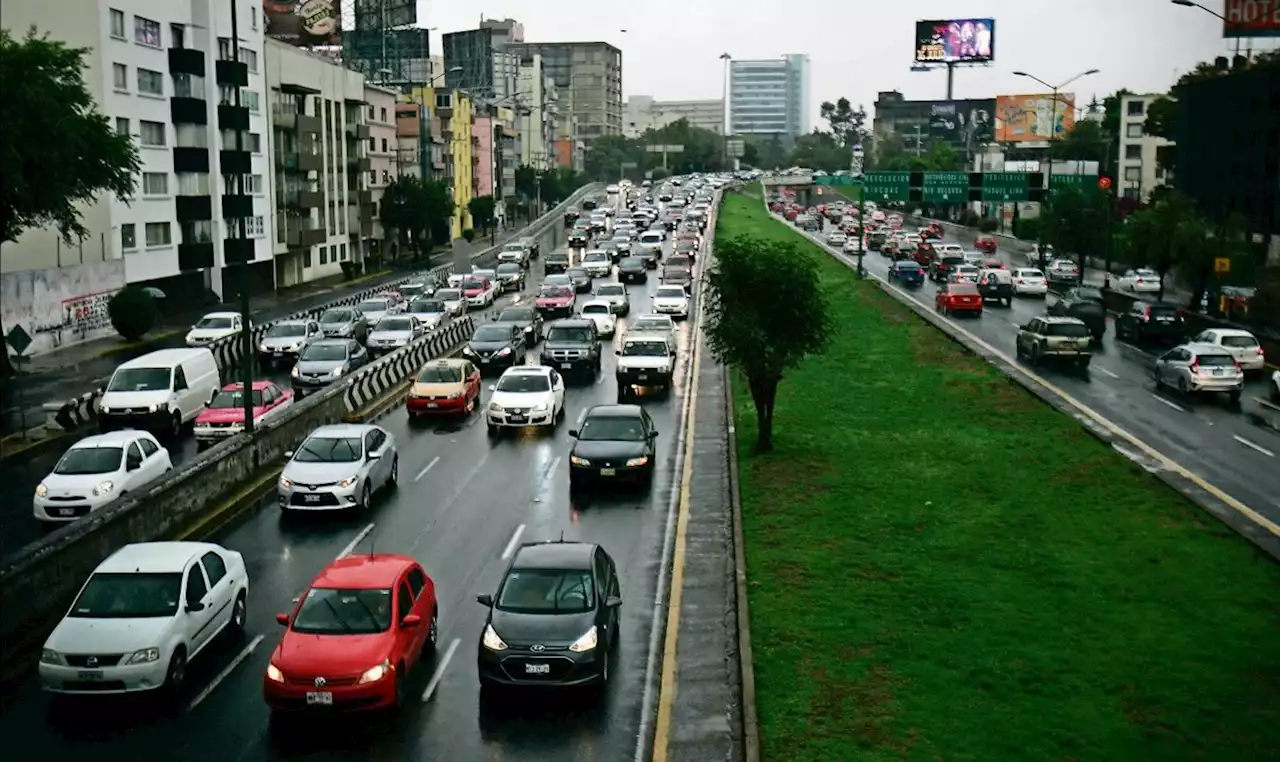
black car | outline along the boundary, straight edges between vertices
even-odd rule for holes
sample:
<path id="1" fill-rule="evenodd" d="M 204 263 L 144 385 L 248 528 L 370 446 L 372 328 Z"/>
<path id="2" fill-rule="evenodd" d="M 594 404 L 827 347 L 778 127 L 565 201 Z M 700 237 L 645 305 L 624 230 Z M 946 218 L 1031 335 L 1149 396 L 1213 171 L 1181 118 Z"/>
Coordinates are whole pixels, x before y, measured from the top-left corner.
<path id="1" fill-rule="evenodd" d="M 687 268 L 669 265 L 663 267 L 662 273 L 660 277 L 660 282 L 665 285 L 678 285 L 683 287 L 686 292 L 691 292 L 693 280 L 691 271 Z"/>
<path id="2" fill-rule="evenodd" d="M 524 334 L 526 347 L 532 347 L 542 339 L 543 318 L 533 305 L 520 305 L 505 308 L 496 319 L 497 323 L 517 326 Z"/>
<path id="3" fill-rule="evenodd" d="M 523 291 L 525 284 L 525 269 L 517 262 L 503 262 L 496 265 L 495 276 L 501 293 L 516 292 Z"/>
<path id="4" fill-rule="evenodd" d="M 617 277 L 620 283 L 643 283 L 647 282 L 647 272 L 648 266 L 643 258 L 639 257 L 628 257 L 621 260 L 618 264 Z"/>
<path id="5" fill-rule="evenodd" d="M 545 342 L 541 351 L 540 364 L 557 369 L 566 377 L 576 374 L 583 378 L 595 379 L 601 368 L 601 352 L 595 323 L 589 319 L 579 318 L 568 318 L 555 321 L 547 325 L 544 332 Z"/>
<path id="6" fill-rule="evenodd" d="M 623 254 L 616 241 L 611 239 L 600 242 L 597 248 L 604 251 L 608 252 L 611 260 L 615 264 L 621 260 Z"/>
<path id="7" fill-rule="evenodd" d="M 887 273 L 887 280 L 891 283 L 896 282 L 909 287 L 919 287 L 923 285 L 925 278 L 925 272 L 919 264 L 910 260 L 904 260 L 890 264 Z"/>
<path id="8" fill-rule="evenodd" d="M 599 546 L 590 543 L 561 541 L 523 544 L 517 550 L 495 594 L 477 595 L 477 601 L 489 609 L 478 645 L 477 668 L 483 694 L 491 695 L 495 688 L 525 686 L 594 686 L 603 691 L 610 679 L 610 662 L 620 621 L 620 585 L 614 560 Z"/>
<path id="9" fill-rule="evenodd" d="M 524 364 L 526 344 L 523 327 L 510 323 L 494 322 L 480 325 L 476 328 L 471 338 L 463 348 L 462 355 L 476 365 L 482 373 L 499 372 L 515 365 Z"/>
<path id="10" fill-rule="evenodd" d="M 584 416 L 580 428 L 569 432 L 574 441 L 570 451 L 570 489 L 575 490 L 583 487 L 622 484 L 636 484 L 647 488 L 652 482 L 654 465 L 657 455 L 654 443 L 658 433 L 648 412 L 639 405 L 623 404 L 619 405 L 598 405 L 589 409 Z"/>
<path id="11" fill-rule="evenodd" d="M 579 218 L 580 214 L 576 207 L 571 207 L 564 213 L 564 224 L 566 228 L 571 228 Z"/>
<path id="12" fill-rule="evenodd" d="M 582 207 L 583 211 L 592 211 L 596 209 L 598 205 L 595 200 L 588 199 L 583 202 Z"/>
<path id="13" fill-rule="evenodd" d="M 1048 306 L 1047 313 L 1053 316 L 1075 317 L 1085 323 L 1094 339 L 1101 342 L 1106 330 L 1106 311 L 1104 305 L 1104 299 L 1101 289 L 1088 286 L 1080 286 L 1068 290 L 1056 301 Z"/>
<path id="14" fill-rule="evenodd" d="M 674 247 L 673 254 L 678 255 L 684 255 L 690 257 L 690 259 L 696 262 L 697 256 L 697 243 L 691 240 L 686 239 L 677 241 Z"/>
<path id="15" fill-rule="evenodd" d="M 592 284 L 592 278 L 586 270 L 580 267 L 570 267 L 564 272 L 568 275 L 576 293 L 590 293 Z"/>
<path id="16" fill-rule="evenodd" d="M 590 234 L 588 230 L 584 229 L 574 228 L 570 233 L 568 237 L 567 246 L 571 249 L 586 249 L 590 242 Z"/>
<path id="17" fill-rule="evenodd" d="M 1179 312 L 1177 305 L 1164 302 L 1146 302 L 1142 300 L 1135 300 L 1128 310 L 1120 314 L 1115 321 L 1116 337 L 1139 343 L 1150 340 L 1181 341 L 1186 333 L 1185 321 Z"/>
<path id="18" fill-rule="evenodd" d="M 563 273 L 570 267 L 570 260 L 567 253 L 558 251 L 549 253 L 547 258 L 544 262 L 544 274 Z"/>

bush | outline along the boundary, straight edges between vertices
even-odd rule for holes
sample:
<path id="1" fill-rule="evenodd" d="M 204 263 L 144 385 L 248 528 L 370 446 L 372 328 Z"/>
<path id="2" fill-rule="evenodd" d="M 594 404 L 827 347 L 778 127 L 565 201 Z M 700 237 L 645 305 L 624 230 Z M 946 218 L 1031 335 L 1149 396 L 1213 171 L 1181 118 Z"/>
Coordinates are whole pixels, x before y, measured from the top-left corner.
<path id="1" fill-rule="evenodd" d="M 1025 241 L 1035 241 L 1038 237 L 1040 220 L 1037 218 L 1019 218 L 1014 220 L 1013 231 L 1016 237 Z"/>
<path id="2" fill-rule="evenodd" d="M 112 297 L 108 306 L 109 315 L 113 326 L 119 335 L 128 341 L 136 341 L 140 339 L 158 323 L 159 311 L 155 301 L 145 289 L 137 286 L 127 286 Z"/>
<path id="3" fill-rule="evenodd" d="M 959 217 L 959 224 L 966 227 L 973 227 L 977 225 L 980 219 L 979 215 L 971 210 L 966 208 L 961 213 Z"/>
<path id="4" fill-rule="evenodd" d="M 467 228 L 462 231 L 462 236 L 466 241 L 470 243 L 475 239 L 476 235 L 475 230 L 471 228 Z"/>
<path id="5" fill-rule="evenodd" d="M 993 218 L 983 218 L 978 221 L 977 228 L 984 233 L 994 233 L 1000 226 L 999 221 Z"/>

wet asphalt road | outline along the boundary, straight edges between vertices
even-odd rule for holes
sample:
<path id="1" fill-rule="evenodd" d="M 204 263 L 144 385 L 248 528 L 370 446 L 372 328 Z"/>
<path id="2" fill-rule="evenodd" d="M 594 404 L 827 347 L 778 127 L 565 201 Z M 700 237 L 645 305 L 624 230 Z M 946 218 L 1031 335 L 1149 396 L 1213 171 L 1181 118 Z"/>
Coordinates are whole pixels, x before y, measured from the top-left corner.
<path id="1" fill-rule="evenodd" d="M 1049 366 L 1028 368 L 1180 465 L 1273 521 L 1280 522 L 1280 434 L 1251 422 L 1248 413 L 1260 411 L 1256 397 L 1264 397 L 1267 391 L 1264 379 L 1249 378 L 1240 409 L 1232 409 L 1223 397 L 1183 398 L 1175 393 L 1155 390 L 1150 373 L 1158 347 L 1137 346 L 1116 340 L 1111 318 L 1102 345 L 1095 347 L 1090 369 L 1086 373 Z M 1018 296 L 1010 309 L 988 303 L 981 318 L 948 318 L 1013 359 L 1018 326 L 1045 312 L 1045 299 Z M 890 259 L 872 251 L 864 257 L 864 266 L 874 275 L 885 279 Z M 933 309 L 936 286 L 927 280 L 923 287 L 908 292 L 928 309 Z"/>
<path id="2" fill-rule="evenodd" d="M 378 421 L 399 443 L 400 489 L 379 501 L 371 515 L 347 520 L 281 522 L 272 495 L 252 516 L 216 540 L 244 554 L 252 583 L 246 641 L 221 644 L 216 654 L 193 668 L 188 706 L 167 718 L 110 701 L 68 724 L 31 683 L 0 721 L 0 731 L 20 758 L 68 759 L 88 753 L 119 759 L 155 758 L 196 762 L 290 759 L 327 760 L 624 760 L 633 756 L 642 699 L 652 608 L 672 480 L 690 337 L 687 324 L 682 330 L 677 390 L 671 395 L 643 401 L 660 430 L 658 466 L 652 491 L 570 502 L 567 475 L 568 432 L 589 405 L 615 402 L 614 355 L 606 343 L 603 372 L 595 383 L 569 387 L 567 421 L 553 432 L 524 432 L 491 442 L 477 418 L 445 424 L 411 424 L 400 407 Z M 430 702 L 414 701 L 397 720 L 316 721 L 286 734 L 271 729 L 261 695 L 261 679 L 280 632 L 274 614 L 288 608 L 313 575 L 339 554 L 371 521 L 374 527 L 359 548 L 413 554 L 435 579 L 441 606 L 440 656 L 417 671 L 418 695 L 438 668 L 443 676 Z M 474 596 L 493 592 L 505 568 L 504 550 L 518 532 L 522 542 L 563 537 L 599 542 L 614 556 L 622 582 L 623 620 L 613 681 L 601 705 L 556 694 L 536 694 L 497 711 L 479 709 L 475 659 L 485 612 Z M 644 313 L 657 279 L 652 273 L 647 286 L 631 286 L 632 316 Z M 261 635 L 262 641 L 220 681 L 213 678 Z M 540 275 L 530 279 L 524 298 L 536 291 Z M 457 641 L 452 660 L 440 662 Z"/>

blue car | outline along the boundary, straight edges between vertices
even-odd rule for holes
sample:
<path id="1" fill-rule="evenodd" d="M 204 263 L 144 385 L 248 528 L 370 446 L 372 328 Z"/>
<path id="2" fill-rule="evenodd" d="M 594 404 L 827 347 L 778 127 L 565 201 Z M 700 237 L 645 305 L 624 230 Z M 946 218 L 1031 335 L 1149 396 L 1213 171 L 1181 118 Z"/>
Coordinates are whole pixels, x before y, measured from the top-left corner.
<path id="1" fill-rule="evenodd" d="M 917 263 L 908 259 L 892 263 L 889 267 L 888 274 L 888 282 L 896 282 L 901 285 L 909 287 L 919 287 L 923 285 L 925 278 L 925 270 Z"/>

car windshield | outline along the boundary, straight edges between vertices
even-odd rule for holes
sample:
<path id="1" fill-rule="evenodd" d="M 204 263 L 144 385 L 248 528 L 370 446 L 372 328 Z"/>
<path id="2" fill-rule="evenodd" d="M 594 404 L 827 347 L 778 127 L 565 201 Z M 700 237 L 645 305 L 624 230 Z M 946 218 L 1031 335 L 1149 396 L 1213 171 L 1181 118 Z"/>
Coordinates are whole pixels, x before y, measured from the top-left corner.
<path id="1" fill-rule="evenodd" d="M 475 278 L 467 278 L 462 281 L 462 286 L 463 290 L 484 290 L 487 286 L 485 281 Z"/>
<path id="2" fill-rule="evenodd" d="M 388 631 L 391 623 L 391 589 L 347 589 L 311 588 L 291 623 L 291 629 L 296 633 L 331 635 L 351 635 L 372 634 Z"/>
<path id="3" fill-rule="evenodd" d="M 662 233 L 645 233 L 640 236 L 640 241 L 644 243 L 661 243 L 663 239 Z"/>
<path id="4" fill-rule="evenodd" d="M 599 245 L 602 250 L 618 250 L 617 242 L 612 240 L 602 241 Z"/>
<path id="5" fill-rule="evenodd" d="M 416 314 L 437 314 L 445 312 L 444 302 L 439 299 L 417 299 L 409 306 L 409 311 Z"/>
<path id="6" fill-rule="evenodd" d="M 92 575 L 72 606 L 67 616 L 74 618 L 96 618 L 107 619 L 172 617 L 179 608 L 182 573 L 107 573 L 97 572 Z"/>
<path id="7" fill-rule="evenodd" d="M 234 390 L 223 390 L 218 392 L 208 407 L 212 409 L 239 409 L 244 407 L 244 394 L 240 389 Z M 255 388 L 252 392 L 252 405 L 257 408 L 263 404 L 263 391 Z"/>
<path id="8" fill-rule="evenodd" d="M 495 271 L 497 275 L 509 276 L 510 275 L 517 275 L 521 273 L 522 269 L 520 265 L 516 263 L 505 263 L 498 266 Z"/>
<path id="9" fill-rule="evenodd" d="M 584 269 L 574 267 L 576 268 L 570 268 L 564 273 L 572 279 L 590 279 L 590 276 Z"/>
<path id="10" fill-rule="evenodd" d="M 306 336 L 306 328 L 304 324 L 291 323 L 287 324 L 277 324 L 270 327 L 265 334 L 265 338 L 286 337 Z"/>
<path id="11" fill-rule="evenodd" d="M 570 288 L 563 286 L 543 286 L 540 290 L 539 297 L 556 298 L 573 297 L 573 292 Z"/>
<path id="12" fill-rule="evenodd" d="M 550 390 L 550 382 L 548 376 L 540 373 L 509 373 L 500 378 L 495 391 L 517 393 L 526 393 L 545 392 Z"/>
<path id="13" fill-rule="evenodd" d="M 1023 278 L 1042 278 L 1044 277 L 1041 271 L 1034 269 L 1025 269 L 1017 271 L 1017 276 Z"/>
<path id="14" fill-rule="evenodd" d="M 547 342 L 589 343 L 595 340 L 595 327 L 563 326 L 554 326 L 548 332 L 546 338 Z"/>
<path id="15" fill-rule="evenodd" d="M 1061 323 L 1059 324 L 1049 324 L 1046 328 L 1045 334 L 1048 336 L 1059 337 L 1082 338 L 1090 335 L 1088 329 L 1085 325 L 1076 323 Z"/>
<path id="16" fill-rule="evenodd" d="M 357 309 L 362 313 L 379 312 L 383 312 L 389 310 L 389 301 L 380 299 L 378 300 L 367 300 L 357 305 Z"/>
<path id="17" fill-rule="evenodd" d="M 113 392 L 156 391 L 169 389 L 172 370 L 168 368 L 121 368 L 114 373 L 106 391 Z"/>
<path id="18" fill-rule="evenodd" d="M 489 324 L 478 326 L 474 332 L 471 340 L 474 342 L 486 343 L 499 342 L 509 342 L 512 338 L 512 327 L 505 325 L 501 325 Z"/>
<path id="19" fill-rule="evenodd" d="M 422 293 L 426 290 L 425 286 L 420 284 L 407 284 L 400 287 L 399 291 L 404 298 L 412 298 Z"/>
<path id="20" fill-rule="evenodd" d="M 349 322 L 352 318 L 351 312 L 347 310 L 332 310 L 326 312 L 320 317 L 319 322 L 329 324 L 339 324 Z"/>
<path id="21" fill-rule="evenodd" d="M 645 267 L 644 262 L 641 258 L 635 257 L 623 258 L 619 264 L 620 269 L 642 270 Z"/>
<path id="22" fill-rule="evenodd" d="M 665 342 L 656 341 L 629 341 L 624 343 L 622 351 L 622 356 L 666 356 L 668 352 Z"/>
<path id="23" fill-rule="evenodd" d="M 382 332 L 408 332 L 412 330 L 413 326 L 412 321 L 407 318 L 385 318 L 377 323 L 377 331 Z"/>
<path id="24" fill-rule="evenodd" d="M 959 265 L 964 263 L 964 259 L 962 255 L 947 255 L 942 258 L 942 263 L 946 265 Z"/>
<path id="25" fill-rule="evenodd" d="M 422 369 L 415 380 L 420 383 L 462 383 L 462 372 L 459 367 L 447 365 L 431 365 Z"/>
<path id="26" fill-rule="evenodd" d="M 1234 359 L 1229 355 L 1223 354 L 1200 354 L 1195 357 L 1198 365 L 1204 367 L 1233 367 L 1235 363 Z"/>
<path id="27" fill-rule="evenodd" d="M 693 241 L 687 240 L 677 241 L 676 247 L 676 251 L 691 251 L 696 249 L 696 243 Z"/>
<path id="28" fill-rule="evenodd" d="M 534 320 L 535 312 L 534 308 L 522 307 L 513 307 L 503 310 L 498 319 L 500 322 L 530 322 Z"/>
<path id="29" fill-rule="evenodd" d="M 626 287 L 620 284 L 610 284 L 598 287 L 596 292 L 598 296 L 626 296 Z"/>
<path id="30" fill-rule="evenodd" d="M 293 459 L 298 462 L 309 463 L 345 463 L 354 462 L 360 459 L 362 452 L 362 439 L 358 437 L 309 437 L 294 454 Z"/>
<path id="31" fill-rule="evenodd" d="M 229 329 L 233 327 L 233 322 L 231 318 L 218 316 L 211 316 L 202 319 L 193 327 L 197 329 Z"/>
<path id="32" fill-rule="evenodd" d="M 1077 299 L 1092 301 L 1101 302 L 1105 299 L 1100 289 L 1088 287 L 1083 287 L 1076 289 L 1075 295 Z"/>
<path id="33" fill-rule="evenodd" d="M 1254 337 L 1250 336 L 1230 335 L 1232 336 L 1224 336 L 1221 341 L 1222 346 L 1233 348 L 1252 348 L 1257 346 L 1258 342 Z"/>
<path id="34" fill-rule="evenodd" d="M 669 287 L 661 286 L 655 292 L 655 298 L 678 298 L 683 299 L 686 295 L 682 287 Z"/>
<path id="35" fill-rule="evenodd" d="M 443 289 L 436 292 L 436 297 L 442 302 L 457 301 L 462 299 L 462 292 L 457 289 Z"/>
<path id="36" fill-rule="evenodd" d="M 1177 307 L 1170 305 L 1163 305 L 1153 304 L 1148 307 L 1149 314 L 1152 316 L 1167 317 L 1178 317 Z"/>
<path id="37" fill-rule="evenodd" d="M 587 304 L 582 307 L 581 313 L 585 315 L 590 315 L 594 314 L 601 315 L 607 315 L 611 313 L 610 305 L 606 304 Z"/>
<path id="38" fill-rule="evenodd" d="M 53 469 L 53 473 L 61 475 L 86 475 L 112 473 L 119 469 L 123 452 L 123 447 L 82 447 L 68 450 L 61 458 Z"/>
<path id="39" fill-rule="evenodd" d="M 584 257 L 584 262 L 601 262 L 610 260 L 607 252 L 601 251 L 590 251 Z"/>
<path id="40" fill-rule="evenodd" d="M 637 418 L 614 416 L 597 416 L 586 418 L 579 432 L 578 439 L 586 441 L 644 441 L 644 430 L 641 420 Z"/>
<path id="41" fill-rule="evenodd" d="M 509 243 L 504 246 L 504 252 L 514 252 L 523 253 L 523 245 L 519 243 Z"/>
<path id="42" fill-rule="evenodd" d="M 564 613 L 580 613 L 593 610 L 595 606 L 592 576 L 590 570 L 538 569 L 513 569 L 508 573 L 495 606 L 500 610 L 521 613 L 549 614 Z"/>
<path id="43" fill-rule="evenodd" d="M 567 262 L 568 258 L 566 254 L 560 253 L 554 253 L 547 256 L 547 262 L 562 263 Z"/>
<path id="44" fill-rule="evenodd" d="M 298 359 L 304 362 L 328 362 L 345 360 L 347 356 L 347 349 L 345 345 L 337 344 L 313 344 L 305 349 Z"/>

